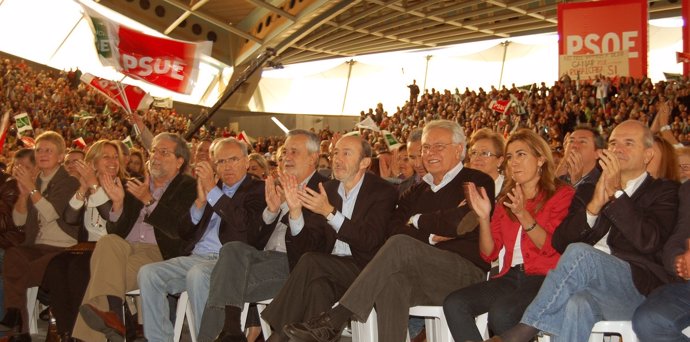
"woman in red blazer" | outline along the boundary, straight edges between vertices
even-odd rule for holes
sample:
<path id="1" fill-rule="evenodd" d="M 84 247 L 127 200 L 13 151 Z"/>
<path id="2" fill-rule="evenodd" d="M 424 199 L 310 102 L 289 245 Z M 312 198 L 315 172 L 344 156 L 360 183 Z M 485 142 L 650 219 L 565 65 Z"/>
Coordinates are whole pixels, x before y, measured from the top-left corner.
<path id="1" fill-rule="evenodd" d="M 444 303 L 444 311 L 453 337 L 455 341 L 483 340 L 475 324 L 475 316 L 489 312 L 489 328 L 497 335 L 518 323 L 525 309 L 536 295 L 548 271 L 556 266 L 560 254 L 551 247 L 551 236 L 566 215 L 575 191 L 555 176 L 555 167 L 549 145 L 537 134 L 527 129 L 520 129 L 509 137 L 504 154 L 506 160 L 507 174 L 503 189 L 498 198 L 493 216 L 491 216 L 491 204 L 485 190 L 469 183 L 464 186 L 470 205 L 479 218 L 479 244 L 481 256 L 488 262 L 499 258 L 500 269 L 498 275 L 489 280 L 455 291 L 447 297 Z"/>

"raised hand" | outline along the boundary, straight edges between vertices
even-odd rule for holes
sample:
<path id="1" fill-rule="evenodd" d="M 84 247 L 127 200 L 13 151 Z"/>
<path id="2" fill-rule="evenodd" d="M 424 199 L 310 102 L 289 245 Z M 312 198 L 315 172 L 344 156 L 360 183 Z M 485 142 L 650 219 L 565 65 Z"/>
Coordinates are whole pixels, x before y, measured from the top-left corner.
<path id="1" fill-rule="evenodd" d="M 312 211 L 321 215 L 326 216 L 333 211 L 333 206 L 329 202 L 327 194 L 324 188 L 322 183 L 319 183 L 319 193 L 309 188 L 306 188 L 302 191 L 298 192 L 298 195 L 303 206 Z"/>
<path id="2" fill-rule="evenodd" d="M 213 189 L 217 182 L 217 179 L 214 171 L 212 167 L 208 161 L 203 161 L 196 164 L 195 171 L 198 180 L 202 185 L 204 190 L 207 193 Z"/>
<path id="3" fill-rule="evenodd" d="M 573 184 L 580 180 L 583 176 L 583 166 L 582 155 L 578 152 L 572 149 L 566 156 L 566 160 L 568 167 L 568 172 L 570 179 L 571 183 Z"/>
<path id="4" fill-rule="evenodd" d="M 491 204 L 488 196 L 484 187 L 478 189 L 474 183 L 468 182 L 463 185 L 465 193 L 466 200 L 468 201 L 470 207 L 477 215 L 481 219 L 489 219 L 491 208 Z"/>
<path id="5" fill-rule="evenodd" d="M 509 208 L 514 215 L 519 219 L 525 212 L 525 206 L 524 193 L 520 184 L 516 183 L 512 191 L 507 193 L 507 196 L 510 202 L 503 202 L 504 205 Z"/>
<path id="6" fill-rule="evenodd" d="M 281 173 L 279 177 L 285 198 L 286 201 L 291 213 L 301 214 L 302 205 L 298 195 L 299 190 L 299 186 L 296 177 L 292 175 L 284 173 Z M 291 215 L 292 218 L 296 218 L 296 216 Z"/>
<path id="7" fill-rule="evenodd" d="M 154 198 L 150 192 L 150 183 L 149 177 L 145 177 L 144 182 L 142 182 L 137 179 L 131 179 L 126 185 L 128 193 L 129 192 L 140 201 L 144 203 L 150 202 L 149 201 Z"/>
<path id="8" fill-rule="evenodd" d="M 77 160 L 73 163 L 75 163 L 75 169 L 80 176 L 79 179 L 81 187 L 81 190 L 87 190 L 90 186 L 100 184 L 94 168 L 87 164 L 82 160 Z"/>
<path id="9" fill-rule="evenodd" d="M 31 174 L 31 172 L 21 165 L 19 163 L 13 167 L 13 175 L 17 181 L 18 187 L 19 185 L 20 195 L 24 195 L 28 196 L 30 192 L 36 188 L 35 182 L 36 180 L 36 176 Z"/>
<path id="10" fill-rule="evenodd" d="M 275 183 L 276 178 L 272 175 L 268 175 L 265 181 L 265 198 L 269 212 L 273 213 L 277 213 L 279 209 L 282 202 L 281 196 L 279 191 L 279 187 Z"/>
<path id="11" fill-rule="evenodd" d="M 195 201 L 195 206 L 200 209 L 204 207 L 206 203 L 207 199 L 207 193 L 204 188 L 202 182 L 200 178 L 197 178 L 196 188 L 197 190 L 197 197 Z"/>
<path id="12" fill-rule="evenodd" d="M 605 186 L 606 186 L 606 193 L 609 198 L 614 195 L 615 191 L 622 189 L 621 184 L 621 177 L 620 164 L 617 157 L 613 152 L 606 150 L 601 150 L 599 153 L 600 166 L 601 164 L 603 172 L 607 174 Z"/>
<path id="13" fill-rule="evenodd" d="M 690 239 L 686 240 L 687 247 L 685 252 L 676 256 L 675 261 L 675 267 L 677 275 L 682 278 L 687 280 L 690 279 L 690 270 L 688 266 L 690 265 Z"/>
<path id="14" fill-rule="evenodd" d="M 99 177 L 100 183 L 107 195 L 113 203 L 114 208 L 116 204 L 122 205 L 125 196 L 124 189 L 119 179 L 120 178 L 112 178 L 106 175 L 102 175 Z"/>

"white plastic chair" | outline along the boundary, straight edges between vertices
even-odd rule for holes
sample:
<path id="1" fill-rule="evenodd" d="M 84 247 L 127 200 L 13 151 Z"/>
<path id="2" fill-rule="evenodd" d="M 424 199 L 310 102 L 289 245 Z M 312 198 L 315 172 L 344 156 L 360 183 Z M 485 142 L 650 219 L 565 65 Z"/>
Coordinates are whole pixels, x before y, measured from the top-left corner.
<path id="1" fill-rule="evenodd" d="M 32 287 L 27 289 L 26 300 L 27 298 L 27 308 L 29 328 L 29 333 L 33 335 L 38 333 L 38 326 L 37 321 L 39 317 L 40 310 L 38 300 L 37 302 L 38 287 Z"/>
<path id="2" fill-rule="evenodd" d="M 640 342 L 633 330 L 631 321 L 599 321 L 594 326 L 590 335 L 589 342 L 602 342 L 604 339 L 604 334 L 620 334 L 622 338 L 623 342 Z M 550 342 L 550 335 L 544 335 L 539 337 L 539 342 Z"/>
<path id="3" fill-rule="evenodd" d="M 272 334 L 270 324 L 264 320 L 261 316 L 261 312 L 272 302 L 272 299 L 268 299 L 254 303 L 257 305 L 257 310 L 259 314 L 261 325 L 262 333 L 265 341 Z M 244 327 L 246 323 L 246 319 L 248 312 L 248 310 L 250 303 L 245 303 L 241 315 L 241 326 Z"/>
<path id="4" fill-rule="evenodd" d="M 176 318 L 174 324 L 174 341 L 179 342 L 181 337 L 182 328 L 184 323 L 184 319 L 186 318 L 192 342 L 197 342 L 196 329 L 196 324 L 192 308 L 189 304 L 189 300 L 188 293 L 185 291 L 179 295 L 176 311 Z M 140 296 L 140 290 L 138 289 L 129 292 L 125 295 L 130 296 Z"/>

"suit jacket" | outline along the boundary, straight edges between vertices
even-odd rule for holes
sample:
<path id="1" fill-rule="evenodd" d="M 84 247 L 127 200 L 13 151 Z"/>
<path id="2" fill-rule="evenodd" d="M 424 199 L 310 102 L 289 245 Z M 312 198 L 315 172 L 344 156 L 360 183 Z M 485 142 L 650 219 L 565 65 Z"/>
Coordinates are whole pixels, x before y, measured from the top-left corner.
<path id="1" fill-rule="evenodd" d="M 685 252 L 687 248 L 686 240 L 690 237 L 690 181 L 685 181 L 680 187 L 678 191 L 679 201 L 677 222 L 673 233 L 666 243 L 663 250 L 663 264 L 667 272 L 672 278 L 675 281 L 685 281 L 677 276 L 675 268 L 675 258 L 676 256 Z"/>
<path id="2" fill-rule="evenodd" d="M 213 213 L 217 214 L 221 220 L 218 234 L 221 244 L 234 241 L 248 242 L 248 236 L 256 234 L 250 231 L 258 231 L 262 220 L 262 211 L 266 206 L 264 181 L 247 174 L 232 198 L 224 194 L 219 199 L 213 206 L 207 204 L 200 220 L 195 226 L 192 222 L 189 208 L 180 236 L 188 242 L 183 254 L 191 254 L 197 242 L 199 242 L 205 233 Z M 223 183 L 219 180 L 217 186 L 222 189 Z"/>
<path id="3" fill-rule="evenodd" d="M 156 240 L 164 260 L 183 255 L 183 247 L 187 244 L 180 238 L 179 228 L 188 213 L 190 208 L 197 195 L 196 180 L 186 174 L 178 174 L 170 183 L 158 202 L 155 209 L 143 221 L 153 226 Z M 124 239 L 126 239 L 137 220 L 141 210 L 144 208 L 144 204 L 128 192 L 125 192 L 125 196 L 122 213 L 116 222 L 108 222 L 106 228 L 108 233 L 116 234 Z"/>
<path id="4" fill-rule="evenodd" d="M 608 233 L 607 242 L 611 250 L 611 254 L 629 263 L 634 283 L 641 294 L 647 294 L 657 287 L 672 280 L 662 265 L 663 247 L 675 227 L 678 204 L 678 182 L 662 179 L 655 179 L 648 175 L 631 197 L 625 194 L 607 203 L 602 209 L 594 226 L 590 228 L 586 220 L 586 206 L 591 198 L 595 188 L 595 184 L 582 184 L 577 189 L 581 194 L 573 199 L 568 215 L 556 231 L 552 239 L 552 246 L 562 254 L 569 243 L 582 242 L 593 245 Z"/>
<path id="5" fill-rule="evenodd" d="M 79 187 L 79 181 L 68 174 L 64 167 L 60 166 L 42 194 L 43 198 L 49 201 L 58 215 L 62 214 L 68 205 L 70 199 Z M 29 198 L 27 218 L 23 228 L 25 235 L 25 239 L 22 245 L 34 245 L 39 230 L 38 217 L 38 211 Z M 61 216 L 57 220 L 59 227 L 68 235 L 74 238 L 76 242 L 78 237 L 79 225 L 71 225 L 65 222 Z M 37 189 L 41 189 L 41 178 L 37 177 L 36 183 Z"/>
<path id="6" fill-rule="evenodd" d="M 305 222 L 304 228 L 298 235 L 292 236 L 291 231 L 287 229 L 286 244 L 289 238 L 288 251 L 296 246 L 301 250 L 314 251 L 331 254 L 337 239 L 349 244 L 353 259 L 359 267 L 364 268 L 383 244 L 388 236 L 387 223 L 395 206 L 398 195 L 395 187 L 383 179 L 370 172 L 366 172 L 356 200 L 353 212 L 350 219 L 345 218 L 338 233 L 330 226 L 322 215 L 311 213 L 322 218 L 321 220 L 312 220 L 309 225 Z M 338 193 L 339 180 L 331 180 L 324 184 L 329 201 L 338 211 L 342 211 L 342 199 Z"/>
<path id="7" fill-rule="evenodd" d="M 450 240 L 436 244 L 435 247 L 456 253 L 473 263 L 485 271 L 489 271 L 489 264 L 481 258 L 479 253 L 478 230 L 478 221 L 474 220 L 470 227 L 464 227 L 463 220 L 467 217 L 476 217 L 468 205 L 458 205 L 465 200 L 463 188 L 463 183 L 472 182 L 478 187 L 484 187 L 491 203 L 494 203 L 494 182 L 492 178 L 484 173 L 474 169 L 463 167 L 461 171 L 446 185 L 434 193 L 426 181 L 414 186 L 401 196 L 397 208 L 391 218 L 389 226 L 391 234 L 406 234 L 416 238 L 422 242 L 429 244 L 429 234 L 455 238 Z M 418 221 L 418 229 L 407 223 L 409 219 L 416 214 L 421 214 Z"/>

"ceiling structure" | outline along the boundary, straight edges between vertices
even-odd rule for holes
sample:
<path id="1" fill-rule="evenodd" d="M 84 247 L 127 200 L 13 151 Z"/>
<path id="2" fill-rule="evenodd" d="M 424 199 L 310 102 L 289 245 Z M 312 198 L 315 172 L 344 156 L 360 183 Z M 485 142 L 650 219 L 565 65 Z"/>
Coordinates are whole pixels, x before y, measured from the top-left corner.
<path id="1" fill-rule="evenodd" d="M 247 0 L 101 0 L 100 3 L 175 38 L 190 40 L 215 40 L 213 57 L 229 65 L 235 66 L 269 47 L 276 48 L 278 55 L 274 62 L 289 64 L 339 57 L 351 57 L 372 53 L 433 48 L 488 39 L 508 39 L 515 36 L 557 31 L 557 7 L 559 3 L 580 1 L 550 0 Z M 649 0 L 649 11 L 651 19 L 680 16 L 681 0 Z"/>

